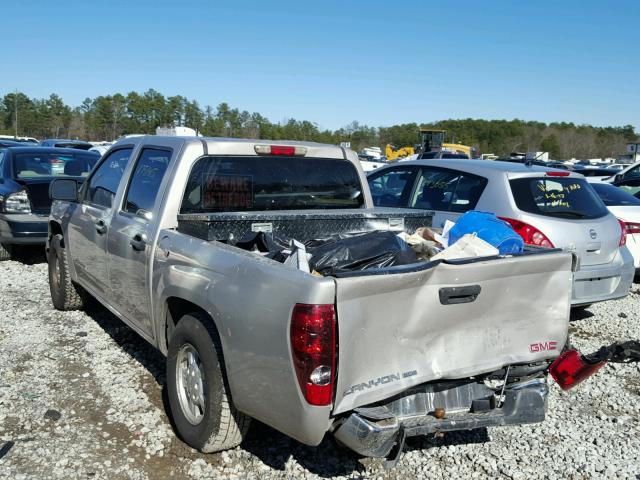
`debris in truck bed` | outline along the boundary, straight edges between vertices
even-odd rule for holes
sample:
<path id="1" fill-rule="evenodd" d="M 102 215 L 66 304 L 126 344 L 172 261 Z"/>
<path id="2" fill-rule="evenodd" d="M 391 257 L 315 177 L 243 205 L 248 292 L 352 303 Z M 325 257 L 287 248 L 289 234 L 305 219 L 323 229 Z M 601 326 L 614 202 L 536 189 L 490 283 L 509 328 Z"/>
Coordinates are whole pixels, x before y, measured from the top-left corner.
<path id="1" fill-rule="evenodd" d="M 397 235 L 400 238 L 408 244 L 416 254 L 418 260 L 430 260 L 433 256 L 442 251 L 441 245 L 434 240 L 428 240 L 422 235 L 420 235 L 417 230 L 415 234 L 409 235 L 404 232 Z"/>
<path id="2" fill-rule="evenodd" d="M 404 265 L 419 262 L 418 258 L 410 246 L 393 232 L 387 231 L 374 231 L 333 235 L 323 238 L 313 239 L 303 243 L 296 240 L 289 240 L 273 234 L 261 232 L 248 236 L 235 243 L 235 246 L 251 251 L 266 253 L 267 257 L 279 262 L 294 265 L 302 271 L 311 272 L 324 276 L 347 271 L 355 271 L 373 268 L 382 268 L 397 265 Z M 303 251 L 306 256 L 308 263 L 304 264 Z"/>
<path id="3" fill-rule="evenodd" d="M 501 255 L 515 254 L 523 252 L 524 244 L 522 237 L 514 231 L 512 227 L 506 222 L 496 217 L 494 213 L 471 210 L 463 214 L 448 231 L 449 246 L 451 245 L 467 234 L 474 234 L 486 242 L 496 247 Z"/>
<path id="4" fill-rule="evenodd" d="M 337 273 L 412 264 L 423 261 L 460 259 L 465 258 L 495 256 L 499 254 L 499 250 L 474 234 L 467 234 L 443 250 L 441 244 L 435 240 L 426 240 L 434 237 L 434 233 L 424 226 L 411 235 L 404 232 L 397 234 L 387 231 L 375 231 L 332 235 L 327 237 L 309 240 L 303 243 L 295 239 L 287 239 L 277 234 L 260 232 L 249 235 L 234 243 L 237 247 L 258 253 L 279 262 L 317 276 L 331 276 Z"/>
<path id="5" fill-rule="evenodd" d="M 310 273 L 309 261 L 310 254 L 307 253 L 305 245 L 295 239 L 291 240 L 291 248 L 283 251 L 283 253 L 289 255 L 287 259 L 283 262 L 284 264 L 307 273 Z"/>
<path id="6" fill-rule="evenodd" d="M 430 228 L 426 227 L 421 227 L 417 229 L 416 230 L 414 234 L 423 238 L 424 240 L 431 241 L 435 242 L 438 246 L 442 247 L 442 245 L 437 241 L 435 232 L 433 232 Z"/>
<path id="7" fill-rule="evenodd" d="M 374 268 L 381 268 L 399 265 L 405 265 L 418 262 L 416 255 L 410 246 L 393 232 L 385 231 L 376 231 L 372 232 L 335 235 L 306 242 L 307 250 L 313 254 L 309 262 L 311 268 L 324 275 L 332 275 L 339 272 L 364 270 Z"/>
<path id="8" fill-rule="evenodd" d="M 483 257 L 496 256 L 499 254 L 499 250 L 479 237 L 473 234 L 466 234 L 453 244 L 431 258 L 431 260 L 444 260 L 459 259 L 475 257 Z"/>

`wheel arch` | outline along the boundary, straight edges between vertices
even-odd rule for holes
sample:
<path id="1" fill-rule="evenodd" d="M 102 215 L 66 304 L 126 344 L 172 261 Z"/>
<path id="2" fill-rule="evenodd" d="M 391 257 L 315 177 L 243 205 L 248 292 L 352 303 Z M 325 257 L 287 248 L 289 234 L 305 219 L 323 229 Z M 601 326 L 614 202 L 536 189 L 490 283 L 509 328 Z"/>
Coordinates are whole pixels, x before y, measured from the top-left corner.
<path id="1" fill-rule="evenodd" d="M 50 220 L 48 223 L 48 228 L 47 251 L 49 247 L 51 240 L 54 236 L 59 234 L 63 236 L 62 243 L 63 248 L 64 246 L 64 236 L 62 227 L 60 223 L 54 220 Z"/>
<path id="2" fill-rule="evenodd" d="M 163 300 L 159 324 L 158 335 L 158 348 L 166 355 L 167 353 L 172 331 L 183 316 L 192 313 L 201 313 L 206 317 L 217 334 L 223 351 L 223 357 L 225 348 L 221 337 L 219 328 L 210 309 L 205 307 L 205 302 L 192 292 L 187 292 L 180 289 L 176 291 L 167 292 Z"/>

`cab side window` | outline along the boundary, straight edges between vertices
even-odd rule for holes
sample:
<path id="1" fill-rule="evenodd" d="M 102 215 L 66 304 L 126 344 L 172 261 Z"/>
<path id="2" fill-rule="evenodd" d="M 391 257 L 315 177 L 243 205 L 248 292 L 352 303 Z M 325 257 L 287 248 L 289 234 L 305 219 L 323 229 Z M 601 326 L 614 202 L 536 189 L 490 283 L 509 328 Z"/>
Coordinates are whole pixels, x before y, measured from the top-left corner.
<path id="1" fill-rule="evenodd" d="M 103 160 L 89 180 L 85 201 L 94 205 L 106 208 L 111 208 L 113 204 L 118 187 L 125 169 L 132 154 L 133 148 L 123 148 L 113 152 Z"/>
<path id="2" fill-rule="evenodd" d="M 151 148 L 144 148 L 136 164 L 126 196 L 123 210 L 129 213 L 139 216 L 143 218 L 150 219 L 159 189 L 165 173 L 168 167 L 171 156 L 171 151 Z"/>

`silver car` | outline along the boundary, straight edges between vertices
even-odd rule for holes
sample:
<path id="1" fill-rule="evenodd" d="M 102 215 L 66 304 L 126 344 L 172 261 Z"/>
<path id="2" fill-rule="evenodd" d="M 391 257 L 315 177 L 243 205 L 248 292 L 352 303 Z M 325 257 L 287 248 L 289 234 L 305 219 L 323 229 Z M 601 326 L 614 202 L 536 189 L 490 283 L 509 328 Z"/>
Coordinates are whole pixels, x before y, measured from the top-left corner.
<path id="1" fill-rule="evenodd" d="M 554 247 L 577 253 L 580 264 L 574 275 L 572 306 L 583 306 L 606 300 L 621 298 L 627 295 L 634 276 L 633 258 L 625 245 L 625 234 L 617 218 L 612 215 L 582 175 L 574 172 L 498 161 L 454 160 L 417 160 L 390 165 L 372 172 L 368 179 L 375 206 L 419 208 L 434 211 L 433 227 L 443 227 L 447 219 L 454 220 L 468 210 L 492 211 L 511 224 L 527 244 L 545 247 Z"/>

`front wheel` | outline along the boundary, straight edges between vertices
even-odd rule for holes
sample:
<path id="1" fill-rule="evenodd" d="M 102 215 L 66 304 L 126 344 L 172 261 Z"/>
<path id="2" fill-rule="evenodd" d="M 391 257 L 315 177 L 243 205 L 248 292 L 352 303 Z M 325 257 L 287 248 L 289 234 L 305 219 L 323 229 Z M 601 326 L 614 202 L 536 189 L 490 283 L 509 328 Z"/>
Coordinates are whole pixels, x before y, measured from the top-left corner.
<path id="1" fill-rule="evenodd" d="M 54 307 L 58 310 L 64 311 L 73 310 L 78 310 L 84 308 L 84 299 L 80 287 L 75 285 L 71 279 L 66 251 L 63 245 L 63 236 L 59 234 L 52 237 L 47 257 L 48 262 L 49 282 L 51 296 Z"/>
<path id="2" fill-rule="evenodd" d="M 179 435 L 188 445 L 206 453 L 229 449 L 239 445 L 246 434 L 251 419 L 234 408 L 231 400 L 225 372 L 221 346 L 218 336 L 209 318 L 201 313 L 192 313 L 181 318 L 172 334 L 167 355 L 167 382 L 169 402 L 173 420 Z"/>

